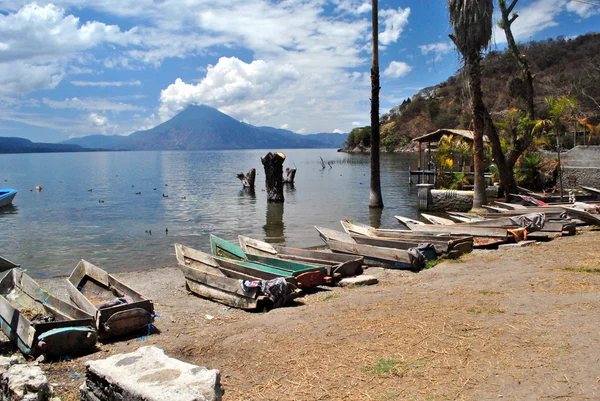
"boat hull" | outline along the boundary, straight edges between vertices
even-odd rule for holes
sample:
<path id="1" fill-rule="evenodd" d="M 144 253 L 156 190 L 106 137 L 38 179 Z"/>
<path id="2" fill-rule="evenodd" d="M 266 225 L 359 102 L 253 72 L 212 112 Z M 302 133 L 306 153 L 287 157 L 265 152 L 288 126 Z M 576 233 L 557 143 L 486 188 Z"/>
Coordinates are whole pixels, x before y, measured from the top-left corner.
<path id="1" fill-rule="evenodd" d="M 95 325 L 100 339 L 105 339 L 117 337 L 144 329 L 148 330 L 154 319 L 154 309 L 152 301 L 118 280 L 102 269 L 82 259 L 67 280 L 67 290 L 72 301 L 79 307 L 95 317 Z"/>
<path id="2" fill-rule="evenodd" d="M 34 357 L 43 354 L 50 358 L 55 358 L 68 355 L 73 356 L 87 353 L 97 342 L 97 333 L 93 325 L 93 319 L 91 315 L 71 304 L 60 300 L 39 287 L 33 279 L 18 269 L 10 269 L 0 281 L 0 327 L 4 332 L 17 346 L 23 353 Z M 40 321 L 40 311 L 44 317 Z"/>
<path id="3" fill-rule="evenodd" d="M 0 188 L 0 208 L 7 206 L 11 204 L 17 193 L 17 190 L 9 188 Z"/>

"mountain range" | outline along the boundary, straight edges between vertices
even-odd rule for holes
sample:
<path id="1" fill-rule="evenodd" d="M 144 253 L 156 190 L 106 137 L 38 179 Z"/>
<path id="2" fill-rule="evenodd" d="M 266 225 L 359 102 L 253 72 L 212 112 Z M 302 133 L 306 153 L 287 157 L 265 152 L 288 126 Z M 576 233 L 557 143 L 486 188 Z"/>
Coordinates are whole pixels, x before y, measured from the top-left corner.
<path id="1" fill-rule="evenodd" d="M 331 133 L 300 135 L 284 129 L 278 129 L 270 127 L 257 127 L 237 120 L 209 106 L 200 105 L 189 107 L 169 120 L 149 130 L 138 131 L 126 136 L 112 135 L 114 136 L 96 135 L 70 139 L 61 143 L 69 145 L 78 145 L 85 148 L 115 150 L 207 150 L 230 149 L 263 149 L 308 148 L 341 148 L 348 135 Z"/>

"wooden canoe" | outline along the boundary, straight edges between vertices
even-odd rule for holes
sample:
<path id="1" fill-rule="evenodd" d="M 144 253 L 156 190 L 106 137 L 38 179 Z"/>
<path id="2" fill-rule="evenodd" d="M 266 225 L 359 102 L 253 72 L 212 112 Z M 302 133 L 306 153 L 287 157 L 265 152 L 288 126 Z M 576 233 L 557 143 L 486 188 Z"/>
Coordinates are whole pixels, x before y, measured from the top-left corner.
<path id="1" fill-rule="evenodd" d="M 486 227 L 501 227 L 509 229 L 520 227 L 515 223 L 510 219 L 517 216 L 504 217 L 504 215 L 494 218 L 490 218 L 477 221 L 456 223 L 450 220 L 438 218 L 440 217 L 422 214 L 424 218 L 432 222 L 432 224 L 445 225 L 471 226 Z M 569 219 L 545 219 L 543 227 L 536 231 L 547 232 L 556 232 L 560 233 L 565 232 L 573 235 L 576 223 Z M 519 215 L 530 214 L 528 213 L 522 213 Z"/>
<path id="2" fill-rule="evenodd" d="M 581 186 L 581 188 L 588 192 L 589 192 L 597 196 L 600 196 L 600 189 L 592 187 L 585 186 Z"/>
<path id="3" fill-rule="evenodd" d="M 97 333 L 93 326 L 93 317 L 75 306 L 61 300 L 39 287 L 36 281 L 18 268 L 14 268 L 7 271 L 0 281 L 0 325 L 2 330 L 17 346 L 25 354 L 33 356 L 45 355 L 50 358 L 81 355 L 89 351 L 97 343 Z"/>
<path id="4" fill-rule="evenodd" d="M 247 254 L 237 245 L 213 235 L 210 236 L 211 251 L 213 256 L 217 256 L 242 261 L 249 261 L 254 263 L 257 269 L 263 267 L 273 269 L 290 274 L 297 279 L 297 285 L 301 288 L 309 288 L 325 284 L 331 282 L 331 276 L 327 276 L 327 270 L 326 266 L 296 261 L 287 260 L 275 257 L 268 257 L 251 254 Z"/>
<path id="5" fill-rule="evenodd" d="M 94 317 L 99 338 L 104 339 L 116 337 L 143 329 L 148 329 L 154 320 L 154 309 L 152 301 L 118 280 L 104 270 L 82 259 L 75 268 L 67 280 L 67 288 L 71 301 L 76 305 Z"/>
<path id="6" fill-rule="evenodd" d="M 187 289 L 201 297 L 234 307 L 248 310 L 262 308 L 267 299 L 256 291 L 244 291 L 241 285 L 241 280 L 271 280 L 278 277 L 285 277 L 289 289 L 287 298 L 291 299 L 296 293 L 296 279 L 290 274 L 258 267 L 253 263 L 241 261 L 236 261 L 211 255 L 179 244 L 175 244 L 175 251 L 179 266 L 185 277 Z"/>
<path id="7" fill-rule="evenodd" d="M 586 224 L 600 226 L 600 215 L 590 213 L 584 210 L 579 209 L 571 207 L 562 207 L 569 215 L 574 217 L 585 222 Z"/>
<path id="8" fill-rule="evenodd" d="M 439 233 L 445 233 L 453 235 L 470 235 L 480 237 L 485 237 L 508 238 L 510 235 L 505 227 L 483 227 L 468 225 L 457 224 L 444 226 L 440 225 L 427 224 L 401 216 L 394 216 L 398 221 L 406 226 L 411 230 L 416 232 Z"/>
<path id="9" fill-rule="evenodd" d="M 365 265 L 378 266 L 382 266 L 394 268 L 417 270 L 425 267 L 417 264 L 411 257 L 408 250 L 362 244 L 358 244 L 351 236 L 343 232 L 321 227 L 315 226 L 321 238 L 329 247 L 334 252 L 357 255 L 363 256 Z M 426 255 L 426 259 L 435 259 L 436 255 Z"/>
<path id="10" fill-rule="evenodd" d="M 455 224 L 455 222 L 449 219 L 443 218 L 439 216 L 430 215 L 430 214 L 421 213 L 421 216 L 431 223 L 431 224 L 442 225 L 450 225 Z"/>
<path id="11" fill-rule="evenodd" d="M 422 240 L 399 239 L 386 237 L 379 237 L 367 236 L 353 233 L 352 228 L 353 224 L 346 221 L 340 221 L 347 234 L 351 236 L 354 241 L 359 244 L 390 248 L 407 250 L 416 247 L 420 244 L 427 243 L 433 244 L 438 251 L 442 253 L 443 257 L 452 259 L 459 257 L 464 254 L 472 252 L 474 243 L 473 237 L 469 236 L 457 237 L 441 240 L 440 237 L 432 237 L 428 239 Z"/>
<path id="12" fill-rule="evenodd" d="M 333 277 L 342 277 L 353 276 L 362 274 L 363 257 L 358 255 L 351 255 L 339 254 L 326 251 L 287 247 L 273 245 L 265 242 L 240 235 L 239 238 L 240 245 L 245 254 L 251 259 L 254 255 L 264 257 L 276 258 L 300 262 L 318 266 L 325 266 L 327 269 L 327 275 Z"/>

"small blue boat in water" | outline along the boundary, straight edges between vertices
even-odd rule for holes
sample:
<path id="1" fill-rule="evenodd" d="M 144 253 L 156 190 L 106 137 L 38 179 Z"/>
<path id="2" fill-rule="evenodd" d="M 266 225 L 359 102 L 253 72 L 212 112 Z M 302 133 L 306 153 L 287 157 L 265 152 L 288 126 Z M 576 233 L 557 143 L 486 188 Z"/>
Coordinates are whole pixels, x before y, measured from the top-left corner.
<path id="1" fill-rule="evenodd" d="M 8 188 L 0 188 L 0 208 L 11 204 L 13 199 L 16 195 L 17 194 L 17 190 L 16 189 Z"/>

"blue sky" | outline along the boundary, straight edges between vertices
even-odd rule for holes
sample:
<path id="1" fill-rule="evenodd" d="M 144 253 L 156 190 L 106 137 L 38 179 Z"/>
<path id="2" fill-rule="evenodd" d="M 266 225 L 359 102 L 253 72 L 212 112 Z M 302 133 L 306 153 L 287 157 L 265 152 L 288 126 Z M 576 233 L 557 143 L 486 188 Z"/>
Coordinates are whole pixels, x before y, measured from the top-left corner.
<path id="1" fill-rule="evenodd" d="M 300 133 L 331 132 L 349 132 L 353 127 L 369 125 L 370 67 L 370 0 L 294 0 L 280 1 L 258 0 L 59 0 L 52 3 L 0 0 L 0 136 L 16 136 L 38 141 L 54 142 L 92 134 L 128 134 L 137 130 L 151 128 L 192 104 L 206 104 L 250 124 L 285 128 Z M 448 37 L 450 30 L 445 0 L 380 0 L 381 114 L 386 112 L 423 88 L 443 81 L 456 71 L 460 61 Z M 518 41 L 540 40 L 561 35 L 571 37 L 597 30 L 600 8 L 571 0 L 520 0 L 515 9 L 520 15 L 513 27 Z M 496 30 L 491 49 L 503 49 L 506 41 L 501 31 Z"/>

